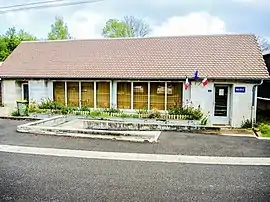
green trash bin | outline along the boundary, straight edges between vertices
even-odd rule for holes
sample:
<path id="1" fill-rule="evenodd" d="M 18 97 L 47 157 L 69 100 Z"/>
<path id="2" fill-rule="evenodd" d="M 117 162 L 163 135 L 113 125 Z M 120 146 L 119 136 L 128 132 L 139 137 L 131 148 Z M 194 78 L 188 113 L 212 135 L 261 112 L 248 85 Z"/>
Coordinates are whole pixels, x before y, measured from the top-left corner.
<path id="1" fill-rule="evenodd" d="M 18 112 L 20 116 L 28 116 L 28 101 L 26 100 L 19 100 L 21 101 L 17 101 L 17 106 Z"/>

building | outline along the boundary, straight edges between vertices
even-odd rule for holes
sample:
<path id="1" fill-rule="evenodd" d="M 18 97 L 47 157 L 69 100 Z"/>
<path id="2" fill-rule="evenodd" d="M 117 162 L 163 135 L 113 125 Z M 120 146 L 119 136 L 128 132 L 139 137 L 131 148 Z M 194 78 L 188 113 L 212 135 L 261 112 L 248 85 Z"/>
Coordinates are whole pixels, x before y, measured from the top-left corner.
<path id="1" fill-rule="evenodd" d="M 259 111 L 259 115 L 261 115 L 265 120 L 265 118 L 270 119 L 270 80 L 265 80 L 263 84 L 258 87 L 258 102 L 257 107 Z M 270 73 L 270 50 L 263 52 L 263 57 L 267 68 L 269 73 Z"/>
<path id="2" fill-rule="evenodd" d="M 188 104 L 202 109 L 205 114 L 209 114 L 210 123 L 215 124 L 230 125 L 238 128 L 244 120 L 254 118 L 257 101 L 257 85 L 264 79 L 269 78 L 261 52 L 254 36 L 250 35 L 213 35 L 211 36 L 192 36 L 170 37 L 79 40 L 50 41 L 34 42 L 22 42 L 6 60 L 1 69 L 0 74 L 3 84 L 2 88 L 3 102 L 5 106 L 14 106 L 18 99 L 34 100 L 39 103 L 43 98 L 49 98 L 69 106 L 88 106 L 92 108 L 117 108 L 133 112 L 140 109 L 156 109 L 164 112 L 173 107 L 181 107 Z M 198 69 L 199 79 L 193 79 L 194 71 Z M 186 91 L 185 87 L 186 76 L 188 77 L 190 85 Z M 210 82 L 205 87 L 201 81 L 205 78 Z"/>

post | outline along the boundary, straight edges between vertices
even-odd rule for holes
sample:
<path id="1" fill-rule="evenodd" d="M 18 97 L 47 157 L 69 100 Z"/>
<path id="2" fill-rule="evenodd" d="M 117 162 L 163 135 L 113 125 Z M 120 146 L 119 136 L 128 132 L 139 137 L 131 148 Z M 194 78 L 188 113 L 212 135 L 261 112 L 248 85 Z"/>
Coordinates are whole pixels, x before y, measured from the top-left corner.
<path id="1" fill-rule="evenodd" d="M 151 93 L 150 92 L 150 82 L 148 82 L 148 111 L 150 111 L 150 105 L 151 107 L 150 103 L 151 99 L 150 98 Z"/>
<path id="2" fill-rule="evenodd" d="M 164 107 L 166 113 L 167 109 L 167 82 L 165 82 L 165 109 Z"/>
<path id="3" fill-rule="evenodd" d="M 94 107 L 96 110 L 97 106 L 97 85 L 95 80 L 94 82 Z"/>
<path id="4" fill-rule="evenodd" d="M 68 102 L 67 104 L 68 99 L 67 92 L 67 81 L 65 81 L 65 104 L 67 107 Z"/>
<path id="5" fill-rule="evenodd" d="M 134 99 L 133 90 L 134 92 L 134 84 L 135 83 L 131 82 L 131 109 L 132 111 L 134 107 L 133 103 Z"/>
<path id="6" fill-rule="evenodd" d="M 79 81 L 79 106 L 81 109 L 81 81 Z"/>

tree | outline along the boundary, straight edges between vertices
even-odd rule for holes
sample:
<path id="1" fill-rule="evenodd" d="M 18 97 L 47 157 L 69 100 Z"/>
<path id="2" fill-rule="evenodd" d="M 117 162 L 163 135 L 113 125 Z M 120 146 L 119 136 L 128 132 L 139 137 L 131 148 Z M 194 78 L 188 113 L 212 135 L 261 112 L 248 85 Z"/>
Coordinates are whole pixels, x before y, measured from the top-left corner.
<path id="1" fill-rule="evenodd" d="M 48 34 L 48 39 L 51 40 L 56 40 L 71 39 L 71 37 L 68 31 L 68 28 L 66 23 L 64 23 L 64 21 L 62 17 L 55 16 L 55 23 L 51 25 L 51 30 Z"/>
<path id="2" fill-rule="evenodd" d="M 270 51 L 270 42 L 266 39 L 260 36 L 255 37 L 257 38 L 258 43 L 260 46 L 262 52 Z"/>
<path id="3" fill-rule="evenodd" d="M 105 37 L 109 38 L 126 37 L 144 37 L 149 34 L 150 30 L 149 25 L 142 20 L 140 19 L 138 19 L 132 16 L 127 16 L 123 18 L 125 19 L 124 20 L 110 19 L 107 21 L 105 27 L 103 28 L 102 35 Z"/>
<path id="4" fill-rule="evenodd" d="M 0 61 L 4 61 L 12 52 L 20 43 L 22 41 L 30 41 L 37 40 L 37 38 L 36 37 L 31 35 L 23 30 L 20 30 L 17 34 L 16 28 L 12 27 L 13 28 L 9 28 L 4 35 L 0 35 Z"/>
<path id="5" fill-rule="evenodd" d="M 143 37 L 147 36 L 150 32 L 151 31 L 150 28 L 149 24 L 148 24 L 141 19 L 136 18 L 133 16 L 125 16 L 124 18 L 124 22 L 130 27 L 131 31 L 131 35 L 135 37 Z"/>

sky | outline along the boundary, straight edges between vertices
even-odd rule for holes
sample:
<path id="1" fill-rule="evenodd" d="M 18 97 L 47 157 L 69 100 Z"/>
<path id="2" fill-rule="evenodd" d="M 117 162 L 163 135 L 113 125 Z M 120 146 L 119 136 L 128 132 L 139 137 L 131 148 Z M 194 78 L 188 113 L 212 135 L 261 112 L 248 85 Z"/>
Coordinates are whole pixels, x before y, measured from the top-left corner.
<path id="1" fill-rule="evenodd" d="M 143 20 L 149 24 L 151 28 L 150 36 L 166 36 L 189 35 L 223 34 L 234 33 L 250 33 L 259 35 L 270 40 L 270 0 L 103 0 L 105 1 L 95 3 L 72 6 L 30 10 L 0 14 L 0 34 L 4 34 L 9 27 L 15 27 L 18 29 L 22 29 L 40 38 L 46 38 L 51 25 L 54 21 L 55 16 L 62 16 L 67 24 L 72 37 L 80 39 L 91 38 L 101 38 L 102 29 L 108 19 L 122 19 L 126 16 L 132 15 Z M 8 6 L 38 1 L 47 1 L 45 0 L 0 0 L 0 7 Z M 77 0 L 66 0 L 70 2 Z"/>

